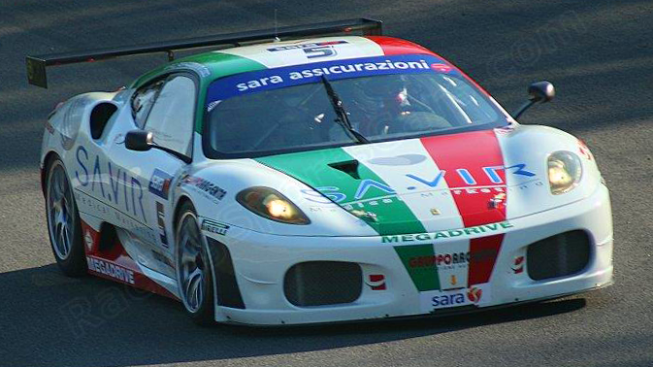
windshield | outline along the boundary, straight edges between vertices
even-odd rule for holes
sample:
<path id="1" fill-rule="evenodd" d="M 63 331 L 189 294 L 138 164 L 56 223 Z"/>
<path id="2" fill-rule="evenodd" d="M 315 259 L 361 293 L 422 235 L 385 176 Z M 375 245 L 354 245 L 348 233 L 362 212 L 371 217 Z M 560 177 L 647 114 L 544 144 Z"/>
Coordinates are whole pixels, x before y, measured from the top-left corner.
<path id="1" fill-rule="evenodd" d="M 296 151 L 409 138 L 503 126 L 507 123 L 506 116 L 494 102 L 473 85 L 456 69 L 434 57 L 426 55 L 403 55 L 403 56 L 356 59 L 272 69 L 245 73 L 217 80 L 208 89 L 204 140 L 207 153 L 211 158 L 252 157 Z M 341 110 L 330 99 L 328 84 L 341 100 Z M 343 108 L 350 122 L 344 124 L 341 118 Z M 363 136 L 359 140 L 348 128 L 349 123 L 355 133 Z M 322 77 L 328 80 L 326 85 Z"/>

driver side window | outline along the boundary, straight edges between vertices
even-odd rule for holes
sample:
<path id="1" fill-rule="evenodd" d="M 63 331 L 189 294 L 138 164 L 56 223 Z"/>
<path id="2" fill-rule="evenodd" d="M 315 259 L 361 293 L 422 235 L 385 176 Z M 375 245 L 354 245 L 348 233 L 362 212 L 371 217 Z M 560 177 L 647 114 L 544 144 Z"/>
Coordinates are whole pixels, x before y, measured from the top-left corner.
<path id="1" fill-rule="evenodd" d="M 131 100 L 132 114 L 134 121 L 138 127 L 138 128 L 143 129 L 148 115 L 161 88 L 165 80 L 160 80 L 137 91 L 134 95 Z"/>
<path id="2" fill-rule="evenodd" d="M 171 75 L 163 82 L 152 85 L 153 89 L 157 89 L 155 99 L 147 114 L 144 129 L 153 133 L 154 143 L 180 153 L 187 156 L 191 156 L 191 143 L 193 135 L 195 104 L 196 106 L 196 83 L 186 75 Z M 142 94 L 146 96 L 146 90 Z"/>

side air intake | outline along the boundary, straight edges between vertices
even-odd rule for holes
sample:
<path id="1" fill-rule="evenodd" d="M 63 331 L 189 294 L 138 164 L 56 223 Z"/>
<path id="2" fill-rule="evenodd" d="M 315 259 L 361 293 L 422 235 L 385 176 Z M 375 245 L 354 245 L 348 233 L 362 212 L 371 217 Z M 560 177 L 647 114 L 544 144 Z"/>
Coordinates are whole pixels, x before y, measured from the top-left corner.
<path id="1" fill-rule="evenodd" d="M 363 282 L 361 269 L 358 264 L 349 262 L 321 261 L 297 263 L 287 271 L 284 281 L 284 292 L 289 302 L 296 306 L 302 307 L 311 306 L 319 306 L 350 303 L 356 301 L 361 295 Z"/>
<path id="2" fill-rule="evenodd" d="M 549 237 L 528 246 L 527 253 L 527 267 L 529 277 L 534 280 L 543 280 L 571 275 L 580 272 L 588 265 L 590 258 L 590 239 L 584 231 L 576 230 Z"/>
<path id="3" fill-rule="evenodd" d="M 209 250 L 213 265 L 213 271 L 216 293 L 219 306 L 241 309 L 245 309 L 245 307 L 237 281 L 234 269 L 233 261 L 228 248 L 223 244 L 215 240 L 208 238 Z"/>

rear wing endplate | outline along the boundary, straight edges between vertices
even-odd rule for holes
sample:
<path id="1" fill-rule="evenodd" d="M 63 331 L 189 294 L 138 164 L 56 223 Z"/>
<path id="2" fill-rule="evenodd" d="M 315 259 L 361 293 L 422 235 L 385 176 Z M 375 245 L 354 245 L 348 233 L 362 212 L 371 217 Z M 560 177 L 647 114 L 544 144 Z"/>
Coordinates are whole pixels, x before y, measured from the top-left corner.
<path id="1" fill-rule="evenodd" d="M 229 46 L 237 47 L 244 43 L 254 43 L 258 41 L 273 40 L 277 39 L 282 40 L 304 38 L 308 37 L 362 32 L 363 35 L 382 35 L 382 22 L 377 20 L 363 18 L 353 19 L 294 26 L 281 27 L 277 29 L 267 29 L 183 39 L 139 45 L 94 50 L 86 52 L 77 52 L 50 54 L 38 56 L 27 56 L 26 60 L 27 66 L 27 74 L 29 83 L 36 86 L 47 88 L 47 82 L 46 67 L 52 66 L 99 61 L 123 56 L 162 52 L 167 52 L 169 61 L 174 60 L 174 51 L 188 49 L 215 46 Z"/>

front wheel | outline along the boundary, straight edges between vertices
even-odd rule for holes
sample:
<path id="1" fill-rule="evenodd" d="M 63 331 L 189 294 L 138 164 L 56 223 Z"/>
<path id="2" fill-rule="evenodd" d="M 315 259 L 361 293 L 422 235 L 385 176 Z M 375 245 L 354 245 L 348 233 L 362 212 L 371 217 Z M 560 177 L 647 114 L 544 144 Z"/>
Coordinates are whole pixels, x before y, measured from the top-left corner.
<path id="1" fill-rule="evenodd" d="M 176 227 L 177 259 L 177 276 L 180 296 L 186 311 L 196 324 L 206 326 L 214 323 L 214 304 L 212 276 L 206 242 L 201 233 L 196 213 L 193 206 L 190 202 L 185 202 L 180 209 Z"/>
<path id="2" fill-rule="evenodd" d="M 71 186 L 62 161 L 57 158 L 48 165 L 46 187 L 46 210 L 48 230 L 52 249 L 57 263 L 59 267 L 66 276 L 76 277 L 84 275 L 87 271 L 84 255 L 84 247 L 82 239 L 81 221 L 79 217 Z"/>

